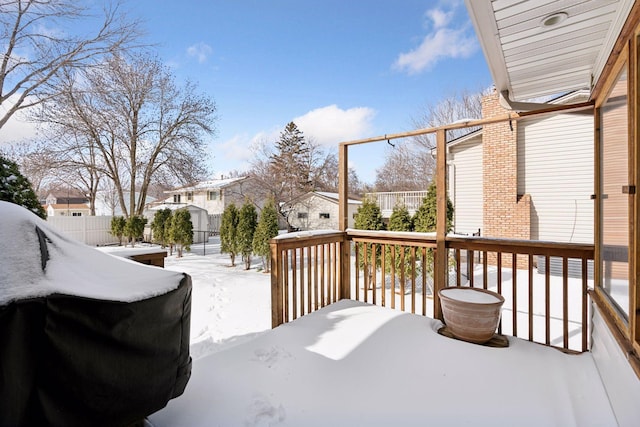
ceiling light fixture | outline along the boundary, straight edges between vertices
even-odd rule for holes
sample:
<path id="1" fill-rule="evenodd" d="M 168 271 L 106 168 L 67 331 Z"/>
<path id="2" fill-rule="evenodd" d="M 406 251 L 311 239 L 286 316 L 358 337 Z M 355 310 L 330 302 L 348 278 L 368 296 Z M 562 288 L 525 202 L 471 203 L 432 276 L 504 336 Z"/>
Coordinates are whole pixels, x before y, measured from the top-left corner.
<path id="1" fill-rule="evenodd" d="M 557 26 L 558 25 L 567 19 L 568 15 L 566 12 L 557 12 L 543 18 L 540 23 L 540 26 L 545 29 Z"/>

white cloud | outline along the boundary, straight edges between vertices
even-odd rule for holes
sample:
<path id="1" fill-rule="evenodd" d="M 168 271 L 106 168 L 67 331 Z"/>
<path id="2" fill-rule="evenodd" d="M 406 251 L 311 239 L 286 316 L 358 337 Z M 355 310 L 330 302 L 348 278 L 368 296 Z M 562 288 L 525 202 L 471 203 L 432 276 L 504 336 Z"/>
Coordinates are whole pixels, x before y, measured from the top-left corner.
<path id="1" fill-rule="evenodd" d="M 413 74 L 429 69 L 442 59 L 447 58 L 464 58 L 469 56 L 477 50 L 477 42 L 469 25 L 463 24 L 458 27 L 452 26 L 454 9 L 446 10 L 435 8 L 427 11 L 425 15 L 428 20 L 430 30 L 419 46 L 408 52 L 400 54 L 393 65 L 394 69 Z"/>
<path id="2" fill-rule="evenodd" d="M 37 126 L 35 123 L 27 121 L 21 112 L 17 112 L 11 117 L 0 130 L 0 143 L 11 143 L 33 138 L 37 137 Z M 4 101 L 0 108 L 0 118 L 14 105 L 14 101 L 19 95 L 17 94 Z"/>
<path id="3" fill-rule="evenodd" d="M 305 136 L 313 139 L 317 144 L 325 146 L 337 146 L 338 143 L 361 138 L 370 135 L 372 127 L 371 122 L 376 113 L 373 109 L 366 107 L 357 107 L 344 110 L 335 105 L 331 105 L 310 111 L 304 115 L 294 118 L 293 121 L 304 134 Z"/>
<path id="4" fill-rule="evenodd" d="M 431 19 L 434 28 L 441 28 L 446 27 L 450 23 L 452 18 L 454 14 L 452 10 L 448 11 L 445 11 L 441 9 L 432 9 L 427 11 L 426 16 Z"/>
<path id="5" fill-rule="evenodd" d="M 274 129 L 270 131 L 261 131 L 252 136 L 247 134 L 237 134 L 221 143 L 213 144 L 213 167 L 218 171 L 223 170 L 227 172 L 233 170 L 245 171 L 250 168 L 251 161 L 255 159 L 262 146 L 266 144 L 271 144 L 279 138 L 280 129 Z"/>
<path id="6" fill-rule="evenodd" d="M 199 63 L 203 63 L 206 61 L 213 51 L 211 47 L 205 43 L 201 42 L 187 48 L 187 55 L 190 57 L 196 58 Z"/>

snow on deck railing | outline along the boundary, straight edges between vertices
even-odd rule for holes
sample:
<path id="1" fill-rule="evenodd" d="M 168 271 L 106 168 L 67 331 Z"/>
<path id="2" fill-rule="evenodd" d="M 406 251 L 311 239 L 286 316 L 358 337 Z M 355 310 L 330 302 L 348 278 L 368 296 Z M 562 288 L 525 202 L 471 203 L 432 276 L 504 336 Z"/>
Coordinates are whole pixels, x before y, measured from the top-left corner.
<path id="1" fill-rule="evenodd" d="M 320 230 L 322 231 L 290 233 L 272 240 L 272 326 L 276 327 L 343 298 L 348 298 L 432 317 L 434 312 L 433 293 L 446 286 L 470 286 L 493 290 L 506 297 L 498 332 L 571 351 L 586 351 L 588 347 L 587 290 L 592 283 L 591 270 L 594 252 L 593 245 L 486 238 L 482 237 L 466 238 L 448 236 L 446 240 L 449 267 L 448 282 L 436 285 L 433 281 L 435 242 L 434 233 L 394 232 Z M 556 269 L 538 267 L 556 264 Z"/>

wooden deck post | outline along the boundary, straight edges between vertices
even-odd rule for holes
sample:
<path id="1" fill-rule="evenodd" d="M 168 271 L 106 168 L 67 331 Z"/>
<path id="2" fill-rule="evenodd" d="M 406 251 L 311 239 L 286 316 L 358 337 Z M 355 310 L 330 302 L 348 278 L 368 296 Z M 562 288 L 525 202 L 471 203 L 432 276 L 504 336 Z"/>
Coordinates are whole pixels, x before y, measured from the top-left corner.
<path id="1" fill-rule="evenodd" d="M 339 200 L 339 230 L 344 233 L 344 238 L 340 246 L 340 260 L 339 269 L 340 273 L 339 284 L 339 299 L 351 299 L 351 286 L 350 279 L 351 243 L 346 237 L 346 230 L 348 227 L 348 162 L 348 146 L 341 144 L 339 147 L 339 180 L 338 184 Z"/>
<path id="2" fill-rule="evenodd" d="M 436 247 L 434 273 L 434 293 L 433 297 L 434 309 L 434 318 L 443 320 L 438 291 L 447 286 L 448 276 L 448 255 L 446 246 L 447 220 L 446 165 L 446 129 L 438 129 L 436 133 L 436 182 L 437 198 Z"/>
<path id="3" fill-rule="evenodd" d="M 270 243 L 271 271 L 271 303 L 272 325 L 272 329 L 284 323 L 283 302 L 283 288 L 282 277 L 283 273 L 282 264 L 277 243 L 272 239 Z"/>

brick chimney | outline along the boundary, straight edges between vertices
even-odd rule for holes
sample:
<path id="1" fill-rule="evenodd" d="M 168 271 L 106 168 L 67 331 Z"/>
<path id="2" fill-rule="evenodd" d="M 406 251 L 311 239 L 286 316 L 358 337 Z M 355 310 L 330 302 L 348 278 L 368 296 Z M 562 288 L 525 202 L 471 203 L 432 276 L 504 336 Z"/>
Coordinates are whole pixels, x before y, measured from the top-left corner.
<path id="1" fill-rule="evenodd" d="M 530 239 L 530 222 L 531 212 L 529 195 L 517 195 L 517 121 L 494 123 L 483 126 L 483 207 L 484 211 L 483 230 L 483 237 Z M 484 119 L 510 114 L 517 118 L 517 113 L 505 109 L 499 104 L 498 92 L 493 93 L 484 97 L 482 101 L 482 115 Z"/>

